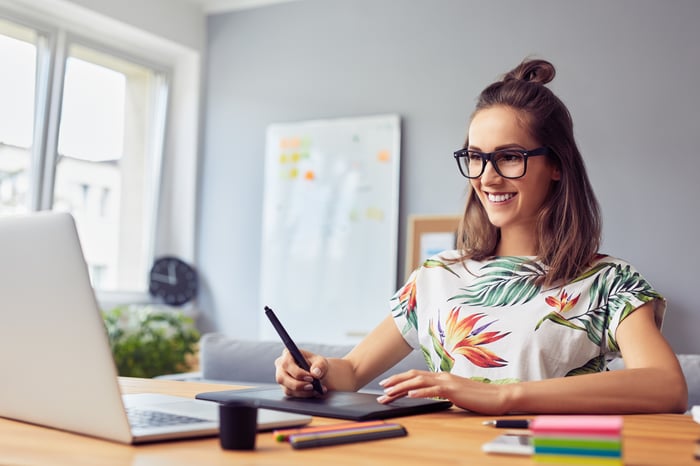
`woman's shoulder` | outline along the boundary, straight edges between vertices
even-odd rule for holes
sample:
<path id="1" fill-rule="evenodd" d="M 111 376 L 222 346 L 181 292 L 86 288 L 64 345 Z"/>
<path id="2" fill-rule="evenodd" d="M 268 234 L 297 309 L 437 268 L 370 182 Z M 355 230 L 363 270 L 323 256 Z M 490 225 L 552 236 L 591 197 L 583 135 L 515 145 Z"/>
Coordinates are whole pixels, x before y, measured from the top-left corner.
<path id="1" fill-rule="evenodd" d="M 589 269 L 600 267 L 602 265 L 613 265 L 628 266 L 632 267 L 631 263 L 624 259 L 607 254 L 598 252 L 594 257 L 591 262 Z"/>
<path id="2" fill-rule="evenodd" d="M 625 259 L 602 253 L 598 253 L 592 260 L 587 267 L 585 267 L 574 281 L 578 281 L 581 279 L 590 278 L 596 276 L 606 276 L 611 279 L 615 277 L 636 277 L 641 278 L 641 275 L 637 268 Z"/>

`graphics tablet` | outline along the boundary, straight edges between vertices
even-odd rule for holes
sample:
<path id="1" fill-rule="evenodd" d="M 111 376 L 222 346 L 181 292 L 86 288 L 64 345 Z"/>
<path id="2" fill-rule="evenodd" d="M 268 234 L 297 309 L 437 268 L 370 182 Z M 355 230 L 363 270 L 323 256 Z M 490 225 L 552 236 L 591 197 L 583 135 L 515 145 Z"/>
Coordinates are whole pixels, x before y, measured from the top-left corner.
<path id="1" fill-rule="evenodd" d="M 222 402 L 232 400 L 254 400 L 258 402 L 260 407 L 277 410 L 326 417 L 360 421 L 391 418 L 440 411 L 448 408 L 453 404 L 445 400 L 409 398 L 400 398 L 389 404 L 380 404 L 377 400 L 377 394 L 357 392 L 331 391 L 322 397 L 314 398 L 293 398 L 285 396 L 280 386 L 268 388 L 254 388 L 250 389 L 207 392 L 196 395 L 198 399 Z"/>

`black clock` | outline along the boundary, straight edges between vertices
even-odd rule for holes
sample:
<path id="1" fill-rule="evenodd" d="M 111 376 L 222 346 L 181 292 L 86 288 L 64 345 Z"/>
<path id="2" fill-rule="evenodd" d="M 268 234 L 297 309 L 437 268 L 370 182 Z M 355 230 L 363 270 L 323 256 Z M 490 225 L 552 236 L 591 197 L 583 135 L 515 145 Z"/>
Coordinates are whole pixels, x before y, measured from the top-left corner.
<path id="1" fill-rule="evenodd" d="M 149 291 L 152 296 L 161 299 L 167 304 L 177 306 L 184 304 L 196 297 L 198 286 L 198 279 L 197 274 L 194 268 L 182 260 L 173 256 L 165 256 L 156 259 L 151 269 L 149 279 Z"/>

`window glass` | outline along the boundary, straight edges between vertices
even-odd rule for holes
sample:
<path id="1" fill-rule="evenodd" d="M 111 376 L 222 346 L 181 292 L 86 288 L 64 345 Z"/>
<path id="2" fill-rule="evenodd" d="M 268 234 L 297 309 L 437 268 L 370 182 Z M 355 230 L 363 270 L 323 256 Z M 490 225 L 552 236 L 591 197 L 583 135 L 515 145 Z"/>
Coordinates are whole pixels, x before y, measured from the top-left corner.
<path id="1" fill-rule="evenodd" d="M 157 183 L 163 130 L 156 123 L 166 111 L 163 96 L 164 79 L 158 72 L 112 55 L 80 45 L 71 45 L 66 62 L 53 196 L 53 209 L 71 212 L 75 218 L 94 287 L 101 291 L 144 291 L 151 257 L 157 200 Z"/>
<path id="2" fill-rule="evenodd" d="M 0 215 L 12 214 L 25 212 L 29 209 L 30 175 L 35 104 L 36 48 L 37 35 L 31 30 L 0 19 L 0 60 L 3 69 L 0 75 L 0 146 Z"/>

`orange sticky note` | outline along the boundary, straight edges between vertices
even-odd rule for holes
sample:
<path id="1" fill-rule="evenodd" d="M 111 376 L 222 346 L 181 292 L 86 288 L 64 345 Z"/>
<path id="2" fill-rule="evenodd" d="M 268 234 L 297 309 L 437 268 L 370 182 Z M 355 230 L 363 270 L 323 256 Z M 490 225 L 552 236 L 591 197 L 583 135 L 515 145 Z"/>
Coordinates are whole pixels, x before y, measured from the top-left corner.
<path id="1" fill-rule="evenodd" d="M 382 162 L 386 162 L 390 161 L 391 155 L 389 150 L 382 150 L 378 152 L 377 157 L 378 161 Z"/>

